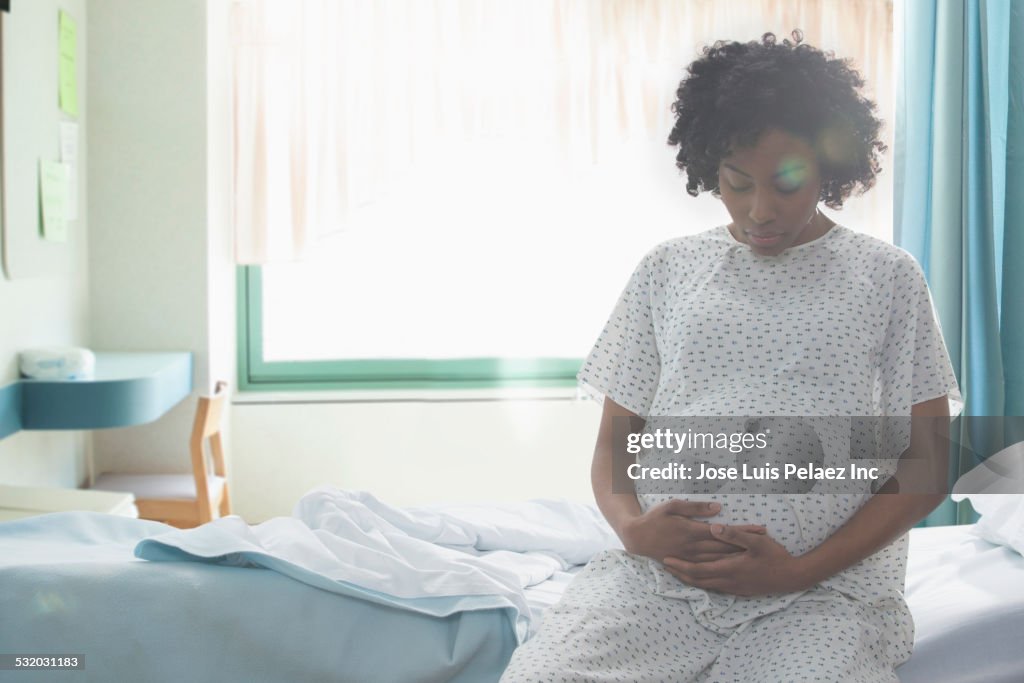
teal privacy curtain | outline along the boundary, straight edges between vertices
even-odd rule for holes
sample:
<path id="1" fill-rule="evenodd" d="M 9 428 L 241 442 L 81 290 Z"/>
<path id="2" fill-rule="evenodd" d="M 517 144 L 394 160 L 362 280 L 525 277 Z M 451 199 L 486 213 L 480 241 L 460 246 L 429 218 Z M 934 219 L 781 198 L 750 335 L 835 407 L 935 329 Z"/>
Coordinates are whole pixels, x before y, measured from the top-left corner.
<path id="1" fill-rule="evenodd" d="M 902 18 L 901 45 L 896 107 L 894 241 L 917 257 L 926 275 L 965 402 L 960 430 L 970 429 L 972 434 L 954 433 L 954 443 L 973 442 L 970 448 L 952 447 L 954 477 L 977 464 L 974 451 L 990 450 L 979 444 L 992 435 L 993 418 L 1024 415 L 1024 111 L 1024 0 L 901 0 L 895 8 Z M 924 525 L 966 523 L 977 519 L 967 504 L 947 501 L 925 520 Z M 992 416 L 975 422 L 975 416 Z"/>

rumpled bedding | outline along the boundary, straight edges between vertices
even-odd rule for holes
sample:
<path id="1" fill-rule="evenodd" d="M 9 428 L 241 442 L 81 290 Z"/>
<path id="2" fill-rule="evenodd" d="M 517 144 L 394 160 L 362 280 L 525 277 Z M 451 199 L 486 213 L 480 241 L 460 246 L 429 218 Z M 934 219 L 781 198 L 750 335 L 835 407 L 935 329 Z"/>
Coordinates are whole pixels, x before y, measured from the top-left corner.
<path id="1" fill-rule="evenodd" d="M 532 501 L 523 503 L 442 505 L 402 509 L 386 504 L 369 493 L 321 487 L 302 497 L 291 515 L 251 526 L 235 515 L 191 529 L 170 531 L 141 540 L 135 548 L 136 557 L 154 562 L 189 561 L 266 568 L 322 589 L 436 616 L 477 609 L 506 608 L 520 643 L 530 636 L 532 621 L 523 590 L 549 578 L 556 572 L 586 562 L 599 550 L 618 546 L 618 540 L 595 507 L 564 501 Z"/>

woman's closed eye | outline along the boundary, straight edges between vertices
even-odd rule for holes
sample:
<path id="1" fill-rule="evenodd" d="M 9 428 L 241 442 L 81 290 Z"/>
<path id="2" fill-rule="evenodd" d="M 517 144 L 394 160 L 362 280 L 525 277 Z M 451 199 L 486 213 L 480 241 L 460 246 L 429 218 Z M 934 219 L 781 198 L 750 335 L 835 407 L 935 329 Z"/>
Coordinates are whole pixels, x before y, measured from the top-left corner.
<path id="1" fill-rule="evenodd" d="M 788 186 L 784 187 L 776 186 L 775 188 L 778 193 L 785 195 L 789 195 L 794 193 L 801 189 L 802 185 L 798 185 L 796 186 Z M 727 182 L 727 185 L 731 191 L 738 193 L 743 193 L 752 189 L 754 185 L 743 185 L 737 186 Z"/>

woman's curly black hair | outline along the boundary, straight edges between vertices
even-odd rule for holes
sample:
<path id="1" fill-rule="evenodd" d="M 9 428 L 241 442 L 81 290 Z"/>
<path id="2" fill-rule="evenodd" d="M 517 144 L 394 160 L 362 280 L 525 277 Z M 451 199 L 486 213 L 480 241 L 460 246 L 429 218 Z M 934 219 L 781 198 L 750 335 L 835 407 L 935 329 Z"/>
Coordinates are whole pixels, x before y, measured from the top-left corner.
<path id="1" fill-rule="evenodd" d="M 820 199 L 830 208 L 838 208 L 856 189 L 860 194 L 872 187 L 880 169 L 879 156 L 887 147 L 878 139 L 882 123 L 874 116 L 875 104 L 858 91 L 865 83 L 851 63 L 802 42 L 803 34 L 797 29 L 780 44 L 773 33 L 765 33 L 760 41 L 740 42 L 718 41 L 702 50 L 702 56 L 689 65 L 686 77 L 680 82 L 672 109 L 677 118 L 667 143 L 679 146 L 675 165 L 687 175 L 687 192 L 694 197 L 704 190 L 719 196 L 718 172 L 721 159 L 729 155 L 734 145 L 753 146 L 764 129 L 777 128 L 806 140 L 816 149 L 822 180 Z"/>

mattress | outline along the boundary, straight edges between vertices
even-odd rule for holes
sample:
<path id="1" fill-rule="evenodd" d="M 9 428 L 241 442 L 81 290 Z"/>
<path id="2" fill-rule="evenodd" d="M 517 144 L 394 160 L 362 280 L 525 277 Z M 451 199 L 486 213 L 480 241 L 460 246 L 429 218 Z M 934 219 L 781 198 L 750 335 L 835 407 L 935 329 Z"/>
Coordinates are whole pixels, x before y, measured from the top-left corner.
<path id="1" fill-rule="evenodd" d="M 973 535 L 969 525 L 917 529 L 911 530 L 906 597 L 915 621 L 915 643 L 913 655 L 897 672 L 902 683 L 1021 683 L 1024 679 L 1024 557 L 1008 548 L 994 545 Z"/>

